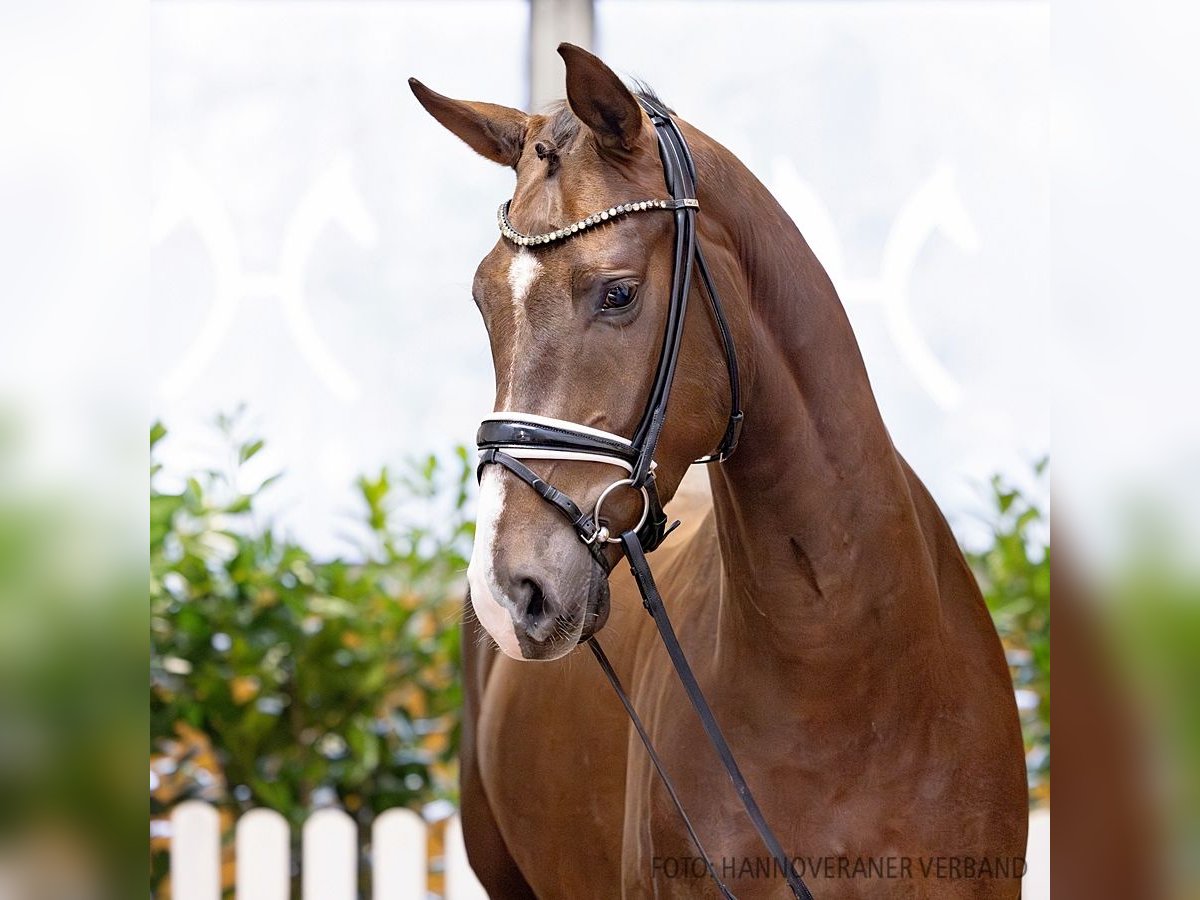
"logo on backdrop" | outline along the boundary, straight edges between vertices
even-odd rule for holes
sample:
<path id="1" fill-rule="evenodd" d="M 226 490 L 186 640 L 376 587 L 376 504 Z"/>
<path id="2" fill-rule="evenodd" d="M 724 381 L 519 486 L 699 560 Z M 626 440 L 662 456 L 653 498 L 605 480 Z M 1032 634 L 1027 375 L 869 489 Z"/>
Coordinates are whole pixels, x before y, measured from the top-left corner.
<path id="1" fill-rule="evenodd" d="M 882 309 L 888 334 L 910 371 L 941 410 L 954 410 L 962 400 L 962 387 L 937 357 L 918 328 L 912 314 L 910 285 L 919 254 L 935 234 L 943 235 L 964 252 L 975 253 L 979 247 L 978 234 L 963 203 L 951 167 L 942 164 L 909 195 L 893 221 L 883 248 L 879 274 L 869 279 L 848 276 L 843 245 L 830 211 L 785 156 L 773 160 L 770 189 L 800 228 L 813 251 L 824 266 L 844 302 L 878 306 Z"/>
<path id="2" fill-rule="evenodd" d="M 202 176 L 180 155 L 172 159 L 151 215 L 151 241 L 157 244 L 190 223 L 207 251 L 214 274 L 213 302 L 195 338 L 160 385 L 167 398 L 175 398 L 185 393 L 215 356 L 233 327 L 239 305 L 248 297 L 273 297 L 279 300 L 286 327 L 301 356 L 327 388 L 339 399 L 350 403 L 360 396 L 357 381 L 326 346 L 308 310 L 305 293 L 305 267 L 323 230 L 330 225 L 339 227 L 363 248 L 376 245 L 379 231 L 353 178 L 350 159 L 343 153 L 310 186 L 301 197 L 285 229 L 277 269 L 273 272 L 245 272 L 234 226 L 228 210 Z"/>

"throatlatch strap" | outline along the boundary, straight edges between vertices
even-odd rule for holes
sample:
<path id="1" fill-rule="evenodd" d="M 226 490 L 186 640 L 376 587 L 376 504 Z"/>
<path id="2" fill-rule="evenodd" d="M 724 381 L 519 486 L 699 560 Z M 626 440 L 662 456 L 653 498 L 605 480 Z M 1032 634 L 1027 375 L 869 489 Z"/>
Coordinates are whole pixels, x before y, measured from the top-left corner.
<path id="1" fill-rule="evenodd" d="M 654 620 L 665 648 L 708 736 L 731 780 L 747 814 L 762 840 L 783 872 L 794 895 L 803 900 L 813 900 L 812 895 L 779 843 L 758 806 L 707 702 L 679 643 L 664 606 L 636 532 L 628 531 L 621 535 L 621 541 L 646 608 Z M 656 766 L 661 777 L 669 784 L 669 780 L 660 766 Z M 711 874 L 713 870 L 710 859 L 702 852 Z M 622 696 L 622 701 L 630 711 L 627 699 Z M 649 749 L 648 738 L 643 736 L 643 741 Z M 691 826 L 683 816 L 690 832 Z M 639 727 L 639 735 L 645 734 Z"/>
<path id="2" fill-rule="evenodd" d="M 743 418 L 740 401 L 740 374 L 733 338 L 701 246 L 697 242 L 696 251 L 696 261 L 724 349 L 730 392 L 730 412 L 726 429 L 716 452 L 697 460 L 692 464 L 715 462 L 722 462 L 732 454 L 738 445 Z"/>

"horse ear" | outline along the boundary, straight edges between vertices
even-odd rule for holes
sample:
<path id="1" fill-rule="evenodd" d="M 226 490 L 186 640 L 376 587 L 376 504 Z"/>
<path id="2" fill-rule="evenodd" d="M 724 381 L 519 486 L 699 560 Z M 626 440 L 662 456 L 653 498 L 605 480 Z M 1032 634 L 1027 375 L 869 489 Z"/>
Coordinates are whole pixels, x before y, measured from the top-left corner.
<path id="1" fill-rule="evenodd" d="M 495 162 L 515 168 L 521 156 L 529 117 L 519 110 L 495 104 L 451 99 L 430 89 L 415 78 L 409 78 L 409 86 L 420 103 L 436 120 L 466 143 L 479 154 Z"/>
<path id="2" fill-rule="evenodd" d="M 563 42 L 557 49 L 566 64 L 566 86 L 568 103 L 575 115 L 587 125 L 604 149 L 628 152 L 632 150 L 643 126 L 643 113 L 634 96 L 617 75 L 600 59 L 580 47 Z"/>

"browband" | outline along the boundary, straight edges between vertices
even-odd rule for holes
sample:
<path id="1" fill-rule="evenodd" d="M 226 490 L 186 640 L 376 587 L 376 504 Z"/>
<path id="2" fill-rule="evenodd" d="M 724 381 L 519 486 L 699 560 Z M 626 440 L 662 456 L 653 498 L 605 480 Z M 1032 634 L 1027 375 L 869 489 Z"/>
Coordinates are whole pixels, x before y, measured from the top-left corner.
<path id="1" fill-rule="evenodd" d="M 541 234 L 533 235 L 523 233 L 514 228 L 508 218 L 508 211 L 511 201 L 506 200 L 500 205 L 497 215 L 498 223 L 501 234 L 510 241 L 521 246 L 536 246 L 561 240 L 613 219 L 635 212 L 665 209 L 672 210 L 686 207 L 699 208 L 698 200 L 690 197 L 676 200 L 652 199 L 621 204 L 595 213 L 567 226 Z"/>

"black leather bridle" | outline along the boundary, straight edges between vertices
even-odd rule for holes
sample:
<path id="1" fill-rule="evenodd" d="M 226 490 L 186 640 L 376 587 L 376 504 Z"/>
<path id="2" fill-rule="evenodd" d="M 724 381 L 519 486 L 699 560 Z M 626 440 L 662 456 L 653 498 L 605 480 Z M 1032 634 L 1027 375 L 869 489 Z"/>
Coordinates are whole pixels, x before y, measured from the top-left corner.
<path id="1" fill-rule="evenodd" d="M 605 543 L 621 543 L 648 612 L 653 618 L 680 679 L 751 820 L 796 897 L 810 900 L 812 896 L 771 830 L 754 799 L 677 640 L 644 554 L 659 546 L 676 524 L 669 526 L 656 488 L 654 454 L 664 423 L 680 347 L 693 270 L 698 271 L 723 345 L 730 389 L 730 413 L 726 430 L 716 451 L 696 463 L 723 462 L 736 449 L 742 422 L 739 373 L 734 343 L 717 292 L 696 235 L 696 172 L 688 145 L 668 109 L 652 97 L 637 98 L 655 126 L 669 200 L 650 200 L 621 204 L 544 235 L 527 235 L 515 230 L 508 218 L 508 202 L 500 207 L 498 218 L 503 237 L 523 247 L 551 244 L 618 217 L 647 210 L 671 210 L 675 221 L 673 269 L 669 306 L 655 378 L 641 419 L 631 439 L 548 416 L 503 411 L 485 417 L 477 434 L 480 476 L 487 465 L 500 465 L 522 480 L 565 517 L 605 571 L 610 570 L 602 549 Z M 533 471 L 522 459 L 563 459 L 606 463 L 622 469 L 626 475 L 603 490 L 590 513 Z M 597 639 L 587 641 L 629 716 L 713 880 L 724 898 L 734 897 L 715 870 L 640 719 Z M 601 513 L 608 495 L 623 486 L 641 492 L 644 510 L 637 525 L 613 538 Z"/>

